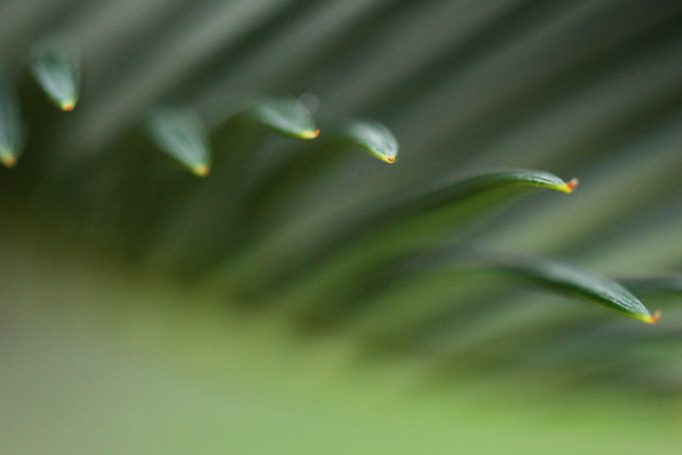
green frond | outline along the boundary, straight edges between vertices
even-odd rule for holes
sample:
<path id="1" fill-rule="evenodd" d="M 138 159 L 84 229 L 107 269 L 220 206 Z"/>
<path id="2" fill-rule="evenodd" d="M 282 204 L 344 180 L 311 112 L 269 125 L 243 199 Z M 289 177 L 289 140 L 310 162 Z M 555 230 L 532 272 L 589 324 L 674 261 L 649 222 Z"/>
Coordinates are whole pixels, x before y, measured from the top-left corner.
<path id="1" fill-rule="evenodd" d="M 673 454 L 681 444 L 679 408 L 682 398 L 681 327 L 682 208 L 679 183 L 682 166 L 682 7 L 681 2 L 517 0 L 468 1 L 156 0 L 141 1 L 24 0 L 0 3 L 0 356 L 0 454 L 292 453 Z"/>

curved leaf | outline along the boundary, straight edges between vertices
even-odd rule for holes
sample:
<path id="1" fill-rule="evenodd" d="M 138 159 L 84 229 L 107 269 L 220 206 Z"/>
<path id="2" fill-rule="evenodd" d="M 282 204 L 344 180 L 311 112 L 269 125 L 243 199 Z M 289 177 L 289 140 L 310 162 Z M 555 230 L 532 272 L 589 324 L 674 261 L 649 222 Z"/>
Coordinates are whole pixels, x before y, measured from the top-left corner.
<path id="1" fill-rule="evenodd" d="M 576 326 L 582 327 L 582 333 L 586 333 L 585 315 L 559 312 L 557 308 L 541 307 L 544 299 L 540 297 L 531 299 L 514 284 L 527 284 L 556 293 L 587 300 L 649 324 L 657 322 L 661 314 L 657 311 L 652 315 L 639 299 L 617 282 L 593 271 L 561 261 L 525 256 L 518 256 L 456 247 L 439 249 L 411 258 L 389 270 L 388 285 L 376 287 L 366 296 L 353 295 L 352 305 L 361 308 L 373 307 L 373 313 L 365 323 L 364 331 L 391 333 L 391 339 L 404 341 L 411 337 L 426 339 L 461 349 L 466 339 L 479 336 L 471 333 L 452 335 L 463 326 L 477 326 L 482 333 L 500 333 L 506 330 L 524 330 L 527 337 L 522 342 L 535 339 L 530 332 L 555 333 Z M 346 308 L 332 308 L 336 313 L 324 320 L 327 325 Z M 477 309 L 463 317 L 461 313 L 463 307 Z M 514 301 L 523 303 L 512 308 L 504 303 Z"/>
<path id="2" fill-rule="evenodd" d="M 51 100 L 63 111 L 72 111 L 78 102 L 80 89 L 80 61 L 78 53 L 74 48 L 66 45 L 46 45 L 35 50 L 30 63 L 30 69 L 34 78 Z"/>
<path id="3" fill-rule="evenodd" d="M 535 258 L 498 258 L 491 259 L 491 264 L 500 270 L 511 273 L 560 291 L 579 295 L 589 300 L 638 320 L 651 324 L 657 322 L 660 317 L 660 312 L 656 312 L 652 315 L 639 299 L 619 283 L 600 274 L 577 266 L 554 260 Z"/>
<path id="4" fill-rule="evenodd" d="M 18 97 L 14 87 L 9 80 L 0 75 L 0 162 L 7 167 L 14 167 L 21 153 L 23 145 L 23 138 L 20 108 Z"/>
<path id="5" fill-rule="evenodd" d="M 262 100 L 253 101 L 246 104 L 246 109 L 239 114 L 270 128 L 281 134 L 300 139 L 314 139 L 319 136 L 320 131 L 316 126 L 311 114 L 304 104 L 295 99 L 260 99 Z"/>
<path id="6" fill-rule="evenodd" d="M 354 121 L 334 131 L 335 138 L 344 140 L 363 149 L 371 155 L 389 164 L 393 164 L 397 158 L 399 147 L 397 140 L 389 129 L 382 124 L 377 122 Z"/>
<path id="7" fill-rule="evenodd" d="M 578 179 L 573 179 L 567 182 L 550 173 L 542 171 L 517 169 L 490 172 L 466 178 L 446 181 L 429 186 L 424 189 L 418 188 L 405 191 L 403 197 L 398 197 L 388 206 L 376 212 L 357 226 L 359 230 L 373 230 L 381 226 L 395 225 L 401 220 L 407 220 L 455 205 L 478 194 L 501 189 L 519 187 L 542 188 L 569 194 L 578 186 Z"/>
<path id="8" fill-rule="evenodd" d="M 328 231 L 320 244 L 309 245 L 291 240 L 286 241 L 291 246 L 276 254 L 270 246 L 261 252 L 252 253 L 245 261 L 248 277 L 253 276 L 255 283 L 240 279 L 237 286 L 241 292 L 249 292 L 243 288 L 245 283 L 256 292 L 270 292 L 285 283 L 294 287 L 293 300 L 314 300 L 334 286 L 350 287 L 345 278 L 372 267 L 395 254 L 406 254 L 428 245 L 445 233 L 452 234 L 456 226 L 460 227 L 472 219 L 480 218 L 482 208 L 491 208 L 490 200 L 482 207 L 477 198 L 471 207 L 467 203 L 473 198 L 493 191 L 519 187 L 542 188 L 570 194 L 578 184 L 576 179 L 566 182 L 553 174 L 541 171 L 513 169 L 486 173 L 463 179 L 449 180 L 431 185 L 425 188 L 418 186 L 390 199 L 380 198 L 373 206 L 354 211 L 360 215 L 349 216 L 350 221 L 345 225 L 340 225 L 332 236 Z M 273 263 L 275 269 L 263 274 L 263 261 Z M 302 299 L 299 286 L 305 294 L 314 295 L 313 299 Z M 302 271 L 308 268 L 316 277 L 305 276 Z M 296 276 L 302 277 L 298 283 L 292 279 Z M 319 266 L 326 258 L 328 263 Z"/>
<path id="9" fill-rule="evenodd" d="M 163 108 L 154 112 L 148 121 L 149 135 L 159 148 L 185 166 L 197 176 L 206 176 L 210 173 L 211 153 L 206 128 L 198 115 L 192 111 Z"/>

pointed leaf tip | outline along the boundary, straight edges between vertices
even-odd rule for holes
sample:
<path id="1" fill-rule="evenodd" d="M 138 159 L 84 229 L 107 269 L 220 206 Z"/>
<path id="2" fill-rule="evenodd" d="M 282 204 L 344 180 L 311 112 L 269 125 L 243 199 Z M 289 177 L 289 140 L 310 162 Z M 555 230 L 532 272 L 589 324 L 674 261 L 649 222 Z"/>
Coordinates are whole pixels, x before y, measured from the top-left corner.
<path id="1" fill-rule="evenodd" d="M 11 154 L 4 152 L 0 152 L 0 160 L 5 167 L 9 168 L 13 168 L 16 166 L 17 162 L 17 157 Z"/>
<path id="2" fill-rule="evenodd" d="M 153 142 L 164 152 L 181 163 L 196 176 L 204 177 L 208 175 L 210 171 L 211 153 L 208 140 L 208 134 L 202 121 L 197 114 L 192 111 L 167 108 L 160 108 L 149 118 L 147 127 L 148 133 Z"/>
<path id="3" fill-rule="evenodd" d="M 490 172 L 488 177 L 482 176 L 485 179 L 489 177 L 492 181 L 497 181 L 501 184 L 518 186 L 518 185 L 544 188 L 569 194 L 577 187 L 579 181 L 575 178 L 567 182 L 553 174 L 543 171 L 523 169 L 508 169 L 504 170 Z"/>
<path id="4" fill-rule="evenodd" d="M 314 130 L 301 132 L 299 135 L 300 138 L 305 139 L 314 139 L 320 136 L 320 130 L 319 128 Z"/>
<path id="5" fill-rule="evenodd" d="M 75 102 L 71 101 L 60 104 L 61 109 L 66 112 L 70 112 L 74 110 L 75 106 Z"/>
<path id="6" fill-rule="evenodd" d="M 361 121 L 354 121 L 338 131 L 337 137 L 350 143 L 360 147 L 376 158 L 388 164 L 393 164 L 397 158 L 399 147 L 397 140 L 391 131 L 381 123 Z"/>
<path id="7" fill-rule="evenodd" d="M 580 181 L 576 178 L 574 178 L 569 181 L 565 183 L 562 187 L 558 188 L 563 192 L 569 194 L 573 192 L 578 186 Z"/>
<path id="8" fill-rule="evenodd" d="M 277 133 L 287 136 L 299 139 L 314 139 L 318 137 L 320 132 L 316 126 L 311 114 L 304 104 L 295 99 L 284 98 L 286 99 L 263 99 L 248 102 L 246 108 L 243 113 L 247 118 L 273 130 Z"/>
<path id="9" fill-rule="evenodd" d="M 199 164 L 192 167 L 192 172 L 196 175 L 201 177 L 205 177 L 209 175 L 210 173 L 210 169 L 207 165 L 203 164 Z"/>
<path id="10" fill-rule="evenodd" d="M 40 46 L 34 51 L 30 64 L 30 68 L 33 78 L 53 102 L 63 111 L 69 112 L 74 109 L 79 96 L 80 86 L 80 57 L 74 47 L 62 44 L 50 44 Z"/>
<path id="11" fill-rule="evenodd" d="M 573 265 L 553 260 L 536 258 L 504 258 L 500 256 L 493 260 L 504 269 L 561 291 L 575 293 L 608 308 L 619 312 L 631 318 L 651 324 L 655 323 L 660 317 L 660 312 L 656 312 L 652 315 L 640 300 L 624 287 L 615 281 L 596 272 Z"/>
<path id="12" fill-rule="evenodd" d="M 645 314 L 638 317 L 636 318 L 648 324 L 655 324 L 659 321 L 661 317 L 661 313 L 660 310 L 656 310 L 653 314 Z"/>

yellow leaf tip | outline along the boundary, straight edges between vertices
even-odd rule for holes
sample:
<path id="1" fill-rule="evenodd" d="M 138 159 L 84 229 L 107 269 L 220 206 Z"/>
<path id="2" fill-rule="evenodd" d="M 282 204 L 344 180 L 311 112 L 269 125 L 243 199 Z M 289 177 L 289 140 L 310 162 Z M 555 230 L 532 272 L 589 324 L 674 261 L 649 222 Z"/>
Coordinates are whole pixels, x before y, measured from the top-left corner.
<path id="1" fill-rule="evenodd" d="M 70 112 L 74 110 L 75 106 L 75 102 L 73 101 L 69 101 L 61 104 L 60 109 L 66 112 Z"/>
<path id="2" fill-rule="evenodd" d="M 652 315 L 647 315 L 642 317 L 642 321 L 648 324 L 653 324 L 657 323 L 660 319 L 661 318 L 661 314 L 660 310 L 656 310 Z"/>
<path id="3" fill-rule="evenodd" d="M 16 166 L 17 162 L 17 158 L 13 155 L 6 154 L 2 154 L 1 156 L 0 154 L 0 160 L 5 167 L 9 168 L 13 168 Z"/>
<path id="4" fill-rule="evenodd" d="M 205 177 L 209 175 L 210 171 L 210 167 L 204 164 L 197 164 L 199 165 L 192 166 L 191 171 L 196 175 L 201 177 Z"/>
<path id="5" fill-rule="evenodd" d="M 395 163 L 396 159 L 396 156 L 386 156 L 384 159 L 385 162 L 389 164 L 391 164 Z"/>
<path id="6" fill-rule="evenodd" d="M 579 180 L 576 178 L 574 178 L 569 181 L 562 184 L 557 187 L 558 190 L 564 193 L 570 194 L 571 193 L 576 189 L 579 184 Z"/>
<path id="7" fill-rule="evenodd" d="M 308 131 L 304 131 L 299 134 L 300 137 L 304 139 L 314 139 L 320 136 L 320 130 L 319 128 L 317 129 Z"/>

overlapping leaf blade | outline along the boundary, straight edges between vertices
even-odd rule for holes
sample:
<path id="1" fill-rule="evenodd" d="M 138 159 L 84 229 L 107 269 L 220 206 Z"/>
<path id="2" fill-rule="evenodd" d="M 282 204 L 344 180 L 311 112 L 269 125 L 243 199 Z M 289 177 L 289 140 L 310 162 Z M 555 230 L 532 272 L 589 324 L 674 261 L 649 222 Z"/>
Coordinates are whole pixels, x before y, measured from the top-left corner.
<path id="1" fill-rule="evenodd" d="M 481 211 L 496 207 L 488 199 L 482 208 L 477 198 L 502 191 L 502 197 L 496 194 L 493 202 L 503 201 L 517 193 L 509 190 L 516 188 L 541 188 L 570 194 L 577 185 L 577 179 L 566 182 L 553 174 L 541 171 L 512 169 L 485 173 L 466 178 L 456 178 L 408 190 L 388 200 L 381 198 L 352 217 L 348 223 L 319 245 L 310 246 L 305 251 L 299 243 L 295 251 L 288 249 L 276 254 L 269 248 L 263 254 L 267 260 L 256 254 L 245 261 L 247 269 L 254 267 L 247 275 L 254 276 L 254 282 L 240 278 L 238 286 L 241 290 L 245 284 L 261 291 L 278 289 L 284 283 L 294 288 L 292 300 L 308 303 L 318 298 L 326 292 L 332 294 L 331 286 L 344 285 L 348 276 L 363 271 L 367 271 L 367 277 L 371 279 L 371 268 L 395 255 L 410 253 L 439 241 L 446 234 L 453 234 L 468 222 L 481 216 Z M 263 274 L 263 261 L 273 260 L 277 268 L 281 262 L 287 264 L 287 268 Z M 292 281 L 296 275 L 300 281 Z M 313 276 L 309 276 L 305 271 L 312 272 Z"/>
<path id="2" fill-rule="evenodd" d="M 491 240 L 486 230 L 468 229 L 483 223 L 506 194 L 517 194 L 502 185 L 494 195 L 476 191 L 455 203 L 424 202 L 423 209 L 390 209 L 416 201 L 401 194 L 402 183 L 421 177 L 432 179 L 455 170 L 464 172 L 492 165 L 542 166 L 591 178 L 589 191 L 611 179 L 613 193 L 586 191 L 578 196 L 594 202 L 568 214 L 546 209 L 572 204 L 549 197 L 502 213 L 494 225 L 508 234 L 496 246 L 538 251 L 591 263 L 632 275 L 679 267 L 679 205 L 671 195 L 678 186 L 679 154 L 679 6 L 674 2 L 485 2 L 323 2 L 310 9 L 310 2 L 203 2 L 194 6 L 145 2 L 121 15 L 99 8 L 73 9 L 74 2 L 47 2 L 54 17 L 27 1 L 10 3 L 35 14 L 24 22 L 81 31 L 94 69 L 117 68 L 104 79 L 92 74 L 93 116 L 72 128 L 35 122 L 30 164 L 47 163 L 40 171 L 0 177 L 3 193 L 38 208 L 89 201 L 59 216 L 80 241 L 102 232 L 87 222 L 97 218 L 118 247 L 121 235 L 143 246 L 155 238 L 171 246 L 188 241 L 202 259 L 210 251 L 219 262 L 250 237 L 269 246 L 290 243 L 295 251 L 263 248 L 252 269 L 267 276 L 270 262 L 296 268 L 297 250 L 311 252 L 308 271 L 323 268 L 336 287 L 321 287 L 311 306 L 350 297 L 343 292 L 365 279 L 387 287 L 401 283 L 383 281 L 382 264 L 394 265 L 396 252 L 416 249 L 431 240 Z M 493 285 L 479 284 L 484 292 L 447 295 L 440 306 L 424 304 L 444 287 L 442 282 L 423 283 L 423 290 L 400 299 L 400 289 L 383 301 L 389 309 L 372 329 L 421 315 L 443 331 L 446 345 L 460 350 L 442 359 L 467 377 L 463 353 L 476 368 L 475 384 L 510 384 L 502 366 L 514 363 L 525 373 L 514 393 L 567 385 L 577 371 L 574 391 L 604 380 L 642 390 L 678 391 L 681 377 L 674 361 L 679 352 L 675 313 L 666 311 L 669 325 L 648 330 L 597 309 L 545 304 L 552 296 L 529 296 L 521 287 L 509 294 L 499 274 L 491 274 Z M 139 161 L 121 159 L 98 146 L 121 135 L 130 113 L 142 111 L 160 99 L 179 100 L 206 108 L 220 94 L 231 97 L 241 90 L 268 93 L 314 90 L 320 97 L 331 120 L 320 143 L 290 151 L 291 142 L 267 141 L 265 153 L 250 147 L 219 149 L 246 158 L 223 175 L 215 158 L 215 178 L 207 182 L 178 179 L 141 154 Z M 334 115 L 376 115 L 410 140 L 401 145 L 411 156 L 396 176 L 373 169 L 353 173 L 356 162 L 335 159 L 348 150 L 364 148 L 362 141 L 333 137 Z M 38 197 L 61 187 L 45 181 L 65 158 L 77 161 L 78 148 L 112 159 L 83 164 L 91 181 L 68 174 L 78 198 Z M 375 193 L 384 199 L 367 212 L 343 211 L 336 224 L 319 222 L 318 212 L 346 209 L 358 200 Z M 671 284 L 627 279 L 625 288 L 654 298 Z M 424 372 L 419 339 L 396 339 L 420 354 L 400 358 L 401 365 Z M 252 119 L 279 134 L 295 137 L 313 136 L 307 128 L 285 128 L 270 119 Z M 166 237 L 159 235 L 174 217 L 211 226 L 209 230 L 170 230 Z M 312 213 L 301 235 L 270 240 L 271 234 Z M 579 293 L 531 276 L 528 271 L 504 275 L 562 292 Z M 162 268 L 181 263 L 204 274 L 183 253 L 160 262 Z M 20 26 L 3 28 L 3 35 L 28 40 L 44 30 L 17 32 Z M 650 450 L 667 447 L 644 427 L 642 445 Z M 264 190 L 262 176 L 280 164 L 282 178 Z M 251 146 L 251 129 L 229 129 L 235 141 Z M 319 284 L 321 275 L 292 273 L 292 282 Z M 201 335 L 196 340 L 196 357 L 214 359 Z M 274 196 L 256 208 L 243 194 Z M 568 359 L 571 366 L 543 376 L 552 360 L 560 364 Z M 257 331 L 243 344 L 260 346 L 263 332 Z M 234 301 L 240 295 L 217 292 L 221 303 Z M 655 347 L 641 341 L 668 332 Z M 549 347 L 547 355 L 534 359 L 535 346 Z M 562 347 L 577 341 L 575 352 L 567 356 Z M 225 119 L 204 115 L 213 128 Z M 361 312 L 349 305 L 332 311 Z M 416 275 L 405 275 L 405 282 L 420 281 Z M 30 98 L 23 111 L 35 113 Z M 31 225 L 39 212 L 26 212 Z M 641 447 L 619 439 L 620 447 Z M 12 212 L 4 209 L 3 220 L 11 221 Z M 312 376 L 299 367 L 299 379 Z M 198 208 L 196 212 L 182 210 L 183 204 Z M 614 338 L 613 326 L 626 330 Z M 617 163 L 632 163 L 632 173 Z M 424 186 L 409 189 L 421 196 Z M 581 408 L 575 417 L 592 415 Z M 381 160 L 392 155 L 371 152 Z M 312 241 L 320 231 L 325 242 Z M 335 360 L 326 351 L 326 366 Z M 669 427 L 651 419 L 650 426 Z M 612 363 L 615 352 L 622 364 Z M 545 223 L 536 216 L 545 211 Z"/>

